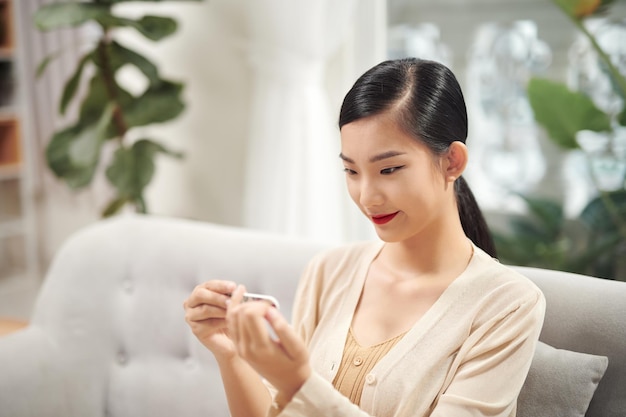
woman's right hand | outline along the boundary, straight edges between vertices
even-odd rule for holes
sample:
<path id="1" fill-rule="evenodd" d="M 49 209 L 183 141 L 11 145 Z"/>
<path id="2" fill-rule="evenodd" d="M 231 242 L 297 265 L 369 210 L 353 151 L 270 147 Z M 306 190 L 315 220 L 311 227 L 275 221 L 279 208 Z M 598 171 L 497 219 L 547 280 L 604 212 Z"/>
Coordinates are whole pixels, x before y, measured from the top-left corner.
<path id="1" fill-rule="evenodd" d="M 183 304 L 185 311 L 185 319 L 194 334 L 217 358 L 228 359 L 237 355 L 234 344 L 228 336 L 226 322 L 226 312 L 230 295 L 236 288 L 236 284 L 230 281 L 212 280 L 197 286 Z"/>

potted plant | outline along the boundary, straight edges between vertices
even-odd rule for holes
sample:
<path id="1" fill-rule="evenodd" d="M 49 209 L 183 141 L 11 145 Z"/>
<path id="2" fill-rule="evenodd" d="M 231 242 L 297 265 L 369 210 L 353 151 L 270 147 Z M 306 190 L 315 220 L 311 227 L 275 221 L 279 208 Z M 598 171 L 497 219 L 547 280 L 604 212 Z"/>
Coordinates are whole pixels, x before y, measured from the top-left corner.
<path id="1" fill-rule="evenodd" d="M 613 157 L 619 164 L 624 155 L 616 155 L 614 136 L 626 126 L 626 79 L 586 25 L 587 20 L 607 13 L 613 0 L 552 0 L 586 38 L 595 52 L 600 69 L 608 78 L 614 94 L 621 102 L 621 107 L 613 105 L 611 109 L 600 108 L 590 96 L 588 91 L 572 90 L 562 82 L 533 77 L 529 82 L 527 92 L 536 120 L 546 131 L 549 139 L 564 150 L 581 149 L 581 131 L 601 132 L 604 138 L 603 142 L 593 144 L 594 152 L 586 154 L 597 194 L 575 219 L 566 219 L 560 204 L 550 200 L 522 196 L 531 212 L 529 217 L 516 218 L 510 223 L 512 234 L 495 233 L 495 239 L 501 256 L 505 262 L 544 267 L 594 275 L 606 278 L 626 280 L 626 272 L 623 260 L 626 249 L 626 191 L 624 187 L 624 174 L 617 170 L 616 186 L 610 189 L 603 187 L 595 170 L 599 166 L 597 161 L 608 163 Z"/>
<path id="2" fill-rule="evenodd" d="M 97 38 L 77 62 L 75 71 L 65 84 L 59 104 L 60 113 L 65 114 L 71 102 L 77 101 L 79 110 L 75 120 L 67 126 L 54 133 L 46 149 L 46 158 L 49 168 L 72 189 L 79 190 L 90 185 L 102 162 L 103 147 L 111 147 L 113 156 L 104 173 L 117 194 L 102 211 L 102 216 L 110 216 L 126 205 L 131 205 L 138 212 L 147 212 L 144 190 L 154 176 L 156 155 L 163 154 L 178 158 L 182 155 L 163 146 L 156 138 L 147 137 L 132 141 L 129 134 L 134 128 L 173 120 L 181 114 L 185 107 L 182 97 L 184 83 L 161 77 L 157 65 L 140 53 L 121 44 L 115 35 L 118 28 L 132 28 L 151 41 L 158 42 L 176 32 L 178 24 L 175 19 L 165 16 L 146 15 L 138 19 L 133 19 L 117 14 L 114 9 L 116 4 L 134 0 L 96 0 L 92 2 L 63 1 L 43 5 L 35 13 L 34 19 L 37 29 L 44 31 L 94 24 L 99 30 Z M 116 73 L 126 65 L 134 66 L 146 77 L 147 87 L 139 94 L 133 94 L 117 82 Z M 53 57 L 48 57 L 39 65 L 38 74 L 42 74 Z"/>

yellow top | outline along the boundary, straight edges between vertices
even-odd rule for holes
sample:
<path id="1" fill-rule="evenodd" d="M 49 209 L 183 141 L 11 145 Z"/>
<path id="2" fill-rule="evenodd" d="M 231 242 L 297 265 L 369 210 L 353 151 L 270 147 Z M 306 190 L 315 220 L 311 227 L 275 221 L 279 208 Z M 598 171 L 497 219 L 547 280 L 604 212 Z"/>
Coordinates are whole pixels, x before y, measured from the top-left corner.
<path id="1" fill-rule="evenodd" d="M 336 389 L 349 399 L 353 403 L 358 405 L 360 401 L 361 395 L 367 376 L 379 360 L 386 355 L 397 342 L 403 337 L 405 332 L 393 338 L 381 343 L 367 347 L 361 346 L 355 338 L 350 327 L 347 337 L 343 355 L 338 371 L 333 383 Z"/>

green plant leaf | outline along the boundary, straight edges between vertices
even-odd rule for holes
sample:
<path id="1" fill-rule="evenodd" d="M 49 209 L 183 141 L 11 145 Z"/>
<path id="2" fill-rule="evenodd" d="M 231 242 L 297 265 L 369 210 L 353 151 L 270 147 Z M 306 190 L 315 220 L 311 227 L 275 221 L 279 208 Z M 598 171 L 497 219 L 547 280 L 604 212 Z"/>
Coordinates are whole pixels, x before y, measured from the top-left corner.
<path id="1" fill-rule="evenodd" d="M 116 151 L 112 162 L 106 171 L 106 175 L 111 184 L 116 188 L 120 197 L 130 201 L 136 202 L 138 198 L 142 198 L 144 189 L 150 182 L 155 172 L 155 165 L 154 160 L 157 153 L 164 153 L 179 157 L 179 153 L 170 151 L 158 143 L 148 139 L 141 139 L 136 142 L 129 148 L 120 148 Z"/>
<path id="2" fill-rule="evenodd" d="M 139 196 L 134 200 L 135 208 L 136 206 L 136 211 L 140 213 L 146 214 L 148 210 L 147 209 L 147 205 L 145 200 L 143 196 Z"/>
<path id="3" fill-rule="evenodd" d="M 164 80 L 158 85 L 152 86 L 147 89 L 144 94 L 132 101 L 124 111 L 127 123 L 129 127 L 143 126 L 148 124 L 165 122 L 175 118 L 183 111 L 185 106 L 181 98 L 183 84 Z"/>
<path id="4" fill-rule="evenodd" d="M 48 55 L 41 61 L 37 67 L 36 72 L 36 78 L 41 78 L 50 64 L 61 55 L 61 51 L 57 51 Z"/>
<path id="5" fill-rule="evenodd" d="M 115 214 L 126 204 L 131 201 L 129 199 L 122 197 L 117 197 L 110 201 L 102 213 L 102 217 L 106 218 L 111 216 Z"/>
<path id="6" fill-rule="evenodd" d="M 67 27 L 74 27 L 83 24 L 90 20 L 95 20 L 110 15 L 111 5 L 103 3 L 97 3 L 77 2 L 71 1 L 69 2 L 59 2 L 43 5 L 34 13 L 34 20 L 38 29 L 44 31 Z"/>
<path id="7" fill-rule="evenodd" d="M 80 133 L 79 126 L 75 126 L 58 132 L 54 134 L 46 149 L 46 158 L 51 171 L 59 178 L 65 181 L 71 189 L 79 189 L 88 185 L 91 181 L 95 172 L 95 166 L 78 166 L 74 165 L 70 157 L 70 147 Z"/>
<path id="8" fill-rule="evenodd" d="M 113 42 L 109 50 L 111 59 L 113 63 L 113 67 L 117 69 L 127 64 L 137 67 L 148 79 L 151 84 L 158 84 L 162 81 L 159 77 L 158 69 L 156 65 L 142 55 L 123 46 L 117 42 Z"/>
<path id="9" fill-rule="evenodd" d="M 49 167 L 57 177 L 61 178 L 71 173 L 74 168 L 69 157 L 68 149 L 74 139 L 80 132 L 82 126 L 76 125 L 55 132 L 50 141 L 46 147 L 46 159 Z"/>
<path id="10" fill-rule="evenodd" d="M 579 216 L 581 221 L 594 233 L 613 233 L 617 228 L 615 222 L 602 197 L 598 196 L 589 202 Z M 626 222 L 626 190 L 622 190 L 606 194 L 606 198 L 615 206 L 618 216 L 622 222 Z"/>
<path id="11" fill-rule="evenodd" d="M 112 106 L 109 106 L 95 125 L 85 126 L 78 124 L 60 131 L 55 134 L 46 149 L 46 158 L 51 169 L 57 177 L 62 178 L 72 190 L 86 187 L 91 181 L 98 165 L 101 148 L 105 139 L 104 135 L 112 114 Z"/>
<path id="12" fill-rule="evenodd" d="M 589 97 L 579 92 L 574 92 L 570 90 L 563 84 L 540 78 L 532 78 L 529 83 L 527 89 L 530 102 L 536 121 L 544 127 L 552 140 L 561 147 L 568 149 L 574 149 L 579 147 L 576 141 L 576 133 L 581 130 L 604 131 L 609 131 L 611 128 L 609 116 L 597 108 Z"/>
<path id="13" fill-rule="evenodd" d="M 126 25 L 134 28 L 147 38 L 153 41 L 159 41 L 173 34 L 177 31 L 178 27 L 177 21 L 173 18 L 160 16 L 147 15 L 138 20 L 133 20 L 126 22 Z"/>
<path id="14" fill-rule="evenodd" d="M 168 17 L 154 16 L 148 15 L 143 17 L 132 26 L 135 28 L 147 38 L 154 41 L 158 41 L 171 35 L 177 31 L 178 26 L 177 21 Z"/>
<path id="15" fill-rule="evenodd" d="M 532 216 L 535 216 L 539 221 L 541 227 L 550 238 L 556 238 L 562 230 L 564 218 L 563 208 L 559 203 L 546 199 L 527 196 L 519 194 L 521 198 L 523 198 L 527 205 Z"/>
<path id="16" fill-rule="evenodd" d="M 130 27 L 135 29 L 147 38 L 154 41 L 158 41 L 176 32 L 178 26 L 176 20 L 169 17 L 155 16 L 147 15 L 138 20 L 135 20 L 111 14 L 105 15 L 104 14 L 96 19 L 104 28 L 123 27 Z"/>
<path id="17" fill-rule="evenodd" d="M 108 94 L 102 77 L 97 72 L 90 81 L 88 91 L 81 104 L 79 119 L 81 125 L 90 125 L 97 122 L 107 106 L 111 101 Z M 133 102 L 134 98 L 131 94 L 116 84 L 114 87 L 116 90 L 116 102 L 123 108 Z M 119 133 L 112 124 L 110 124 L 105 135 L 107 139 L 118 137 Z"/>
<path id="18" fill-rule="evenodd" d="M 626 127 L 626 106 L 625 104 L 624 108 L 618 116 L 617 120 L 620 125 Z"/>
<path id="19" fill-rule="evenodd" d="M 547 233 L 545 229 L 536 218 L 524 217 L 512 217 L 509 226 L 513 234 L 519 238 L 522 238 L 530 240 L 534 242 L 546 242 L 552 240 L 552 234 Z"/>
<path id="20" fill-rule="evenodd" d="M 74 73 L 67 82 L 63 90 L 61 101 L 59 107 L 60 114 L 65 114 L 67 107 L 69 103 L 74 97 L 77 91 L 85 65 L 91 60 L 92 54 L 87 52 L 81 59 Z"/>
<path id="21" fill-rule="evenodd" d="M 589 274 L 594 274 L 593 267 L 600 258 L 607 257 L 615 251 L 620 243 L 624 239 L 616 232 L 614 231 L 603 235 L 591 242 L 584 252 L 571 260 L 571 267 L 569 272 L 573 272 Z M 613 274 L 608 274 L 602 277 L 605 278 L 609 278 Z"/>
<path id="22" fill-rule="evenodd" d="M 94 166 L 98 164 L 100 152 L 102 145 L 106 139 L 106 130 L 111 121 L 113 110 L 113 105 L 109 103 L 96 124 L 83 129 L 74 139 L 68 150 L 69 155 L 73 165 L 78 167 L 87 166 Z"/>
<path id="23" fill-rule="evenodd" d="M 91 79 L 89 83 L 88 90 L 81 104 L 79 116 L 80 123 L 84 125 L 89 125 L 95 123 L 106 107 L 106 106 L 109 101 L 106 91 L 103 79 L 99 74 L 95 74 Z"/>

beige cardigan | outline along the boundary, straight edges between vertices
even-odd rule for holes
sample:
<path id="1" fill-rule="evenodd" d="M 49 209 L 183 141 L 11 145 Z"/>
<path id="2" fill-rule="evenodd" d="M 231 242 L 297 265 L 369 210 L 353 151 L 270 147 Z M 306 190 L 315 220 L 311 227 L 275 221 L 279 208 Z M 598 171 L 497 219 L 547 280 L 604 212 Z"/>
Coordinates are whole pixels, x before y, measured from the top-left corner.
<path id="1" fill-rule="evenodd" d="M 381 241 L 355 244 L 326 251 L 312 260 L 303 275 L 295 299 L 293 318 L 294 327 L 309 346 L 314 373 L 282 411 L 270 411 L 270 415 L 285 417 L 362 417 L 366 416 L 389 417 L 459 417 L 470 416 L 515 417 L 517 398 L 528 371 L 544 317 L 545 301 L 541 292 L 531 281 L 499 263 L 477 247 L 467 268 L 445 291 L 432 307 L 368 374 L 359 407 L 340 394 L 331 384 L 340 363 L 346 337 L 370 264 L 382 247 Z"/>

